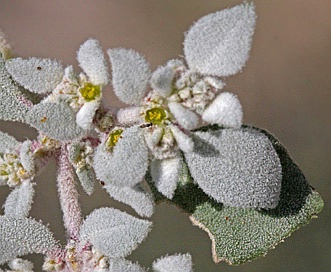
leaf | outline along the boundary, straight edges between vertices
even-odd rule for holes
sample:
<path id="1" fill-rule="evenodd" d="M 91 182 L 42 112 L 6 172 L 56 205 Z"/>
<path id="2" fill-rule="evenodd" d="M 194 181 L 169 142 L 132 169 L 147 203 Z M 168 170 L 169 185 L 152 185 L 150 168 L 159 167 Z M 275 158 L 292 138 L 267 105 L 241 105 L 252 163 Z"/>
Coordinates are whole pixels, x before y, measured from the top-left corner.
<path id="1" fill-rule="evenodd" d="M 194 24 L 187 33 L 184 42 L 184 51 L 187 62 L 190 68 L 204 74 L 216 76 L 229 76 L 238 73 L 243 67 L 248 58 L 255 25 L 255 10 L 253 4 L 245 3 L 232 8 L 223 10 L 203 17 Z"/>
<path id="2" fill-rule="evenodd" d="M 115 271 L 122 272 L 146 272 L 146 270 L 142 268 L 139 264 L 133 263 L 127 260 L 119 258 L 120 259 L 110 259 L 109 264 L 109 270 L 105 272 L 111 272 Z"/>
<path id="3" fill-rule="evenodd" d="M 19 145 L 19 142 L 12 136 L 6 133 L 0 131 L 0 153 L 4 153 L 8 150 L 13 149 Z"/>
<path id="4" fill-rule="evenodd" d="M 195 150 L 190 153 L 185 153 L 185 157 L 192 176 L 195 181 L 205 193 L 224 205 L 235 207 L 260 208 L 274 208 L 278 204 L 281 187 L 282 170 L 280 160 L 269 139 L 263 134 L 255 130 L 246 128 L 244 129 L 226 129 L 215 131 L 196 131 L 193 135 Z"/>
<path id="5" fill-rule="evenodd" d="M 179 254 L 162 257 L 157 260 L 153 262 L 153 271 L 158 272 L 169 272 L 167 271 L 176 272 L 192 272 L 193 270 L 192 258 L 190 254 L 186 253 L 188 254 Z"/>
<path id="6" fill-rule="evenodd" d="M 102 49 L 98 41 L 94 39 L 89 39 L 81 45 L 77 53 L 77 59 L 81 68 L 82 68 L 89 78 L 92 84 L 97 85 L 107 85 L 109 76 L 105 57 L 104 56 Z"/>
<path id="7" fill-rule="evenodd" d="M 212 248 L 213 258 L 214 262 L 225 261 L 230 264 L 241 264 L 264 255 L 299 228 L 305 225 L 321 211 L 324 205 L 322 198 L 310 185 L 298 167 L 289 156 L 285 148 L 271 135 L 266 131 L 255 128 L 250 128 L 262 133 L 268 137 L 276 151 L 280 159 L 282 166 L 282 187 L 278 206 L 274 209 L 269 210 L 245 208 L 241 208 L 227 207 L 210 199 L 193 181 L 189 174 L 187 166 L 183 164 L 180 180 L 172 202 L 191 215 L 190 218 L 194 224 L 200 227 L 208 233 L 212 241 Z M 152 188 L 154 195 L 158 201 L 164 200 L 163 196 L 157 192 L 157 189 L 153 186 L 150 175 L 147 175 L 147 179 Z M 217 131 L 222 130 L 216 126 L 210 126 L 200 130 L 210 131 L 214 130 Z"/>
<path id="8" fill-rule="evenodd" d="M 54 252 L 52 251 L 58 249 L 58 242 L 54 238 L 51 232 L 47 228 L 47 227 L 33 219 L 25 218 L 18 219 L 12 218 L 5 216 L 0 216 L 0 264 L 3 264 L 19 256 L 25 255 L 33 253 L 40 253 L 44 254 Z"/>
<path id="9" fill-rule="evenodd" d="M 104 185 L 104 187 L 110 196 L 116 200 L 130 206 L 141 216 L 146 217 L 151 217 L 154 212 L 154 203 L 152 195 L 148 193 L 141 189 L 141 186 L 138 184 L 133 187 L 120 187 L 110 184 Z"/>
<path id="10" fill-rule="evenodd" d="M 20 89 L 12 80 L 10 75 L 6 69 L 4 60 L 0 57 L 0 120 L 17 121 L 24 122 L 28 111 L 32 104 L 19 90 Z"/>
<path id="11" fill-rule="evenodd" d="M 94 169 L 98 178 L 108 184 L 112 184 L 120 187 L 127 186 L 133 186 L 143 180 L 148 166 L 148 152 L 140 126 L 135 126 L 123 130 L 121 137 L 116 144 L 112 151 L 106 151 L 106 144 L 101 143 L 96 150 L 94 158 Z"/>
<path id="12" fill-rule="evenodd" d="M 105 255 L 112 258 L 121 258 L 130 254 L 146 237 L 151 227 L 151 222 L 136 218 L 128 214 L 112 208 L 101 208 L 96 210 L 95 210 L 86 218 L 81 227 L 80 238 L 81 243 L 89 242 Z"/>
<path id="13" fill-rule="evenodd" d="M 6 67 L 8 71 L 12 76 L 15 81 L 16 81 L 25 88 L 34 93 L 43 94 L 52 92 L 55 88 L 61 81 L 63 76 L 63 68 L 59 62 L 54 60 L 47 59 L 33 58 L 26 59 L 18 58 L 7 60 Z"/>
<path id="14" fill-rule="evenodd" d="M 29 181 L 24 181 L 21 185 L 17 186 L 8 196 L 4 205 L 4 210 L 5 214 L 7 217 L 18 218 L 23 218 L 28 216 L 30 211 L 33 200 L 34 192 L 35 194 L 34 185 Z"/>
<path id="15" fill-rule="evenodd" d="M 32 108 L 27 117 L 28 123 L 45 134 L 51 138 L 61 141 L 69 141 L 83 136 L 84 131 L 76 124 L 76 118 L 74 113 L 68 105 L 64 103 L 39 103 Z"/>
<path id="16" fill-rule="evenodd" d="M 121 101 L 127 104 L 132 105 L 139 105 L 140 101 L 143 97 L 146 91 L 147 84 L 151 73 L 148 62 L 144 58 L 144 57 L 135 51 L 130 49 L 118 48 L 120 49 L 113 49 L 107 51 L 109 56 L 112 67 L 112 82 L 115 94 Z"/>

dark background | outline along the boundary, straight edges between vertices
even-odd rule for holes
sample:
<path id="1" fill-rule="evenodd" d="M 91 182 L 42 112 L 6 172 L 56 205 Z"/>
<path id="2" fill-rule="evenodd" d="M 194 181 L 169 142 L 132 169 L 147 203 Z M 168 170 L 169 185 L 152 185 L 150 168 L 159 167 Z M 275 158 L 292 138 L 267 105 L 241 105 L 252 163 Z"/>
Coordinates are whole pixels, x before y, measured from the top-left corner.
<path id="1" fill-rule="evenodd" d="M 267 271 L 271 272 L 286 271 L 331 271 L 330 199 L 331 187 L 331 146 L 330 142 L 331 122 L 331 83 L 330 79 L 331 57 L 331 0 L 255 0 L 258 19 L 250 58 L 242 73 L 228 78 L 226 90 L 238 95 L 244 110 L 244 122 L 269 130 L 287 147 L 293 159 L 298 163 L 310 182 L 323 196 L 325 203 L 324 211 L 309 225 L 296 232 L 265 257 L 239 267 L 231 267 L 224 263 L 216 265 L 211 260 L 210 242 L 206 233 L 191 224 L 186 215 L 179 213 L 176 208 L 163 204 L 158 207 L 153 217 L 154 227 L 147 239 L 129 258 L 149 267 L 153 260 L 167 253 L 191 252 L 195 265 L 195 271 Z M 64 65 L 75 64 L 77 70 L 76 52 L 80 44 L 90 37 L 98 38 L 105 49 L 117 47 L 132 48 L 144 54 L 151 64 L 153 69 L 169 60 L 183 54 L 182 49 L 183 34 L 193 22 L 205 15 L 242 2 L 241 1 L 203 0 L 180 1 L 176 0 L 96 1 L 67 0 L 55 1 L 35 0 L 21 1 L 0 0 L 0 27 L 11 41 L 17 55 L 23 57 L 35 56 L 61 59 Z M 48 223 L 58 238 L 63 240 L 64 231 L 56 192 L 54 164 L 37 179 L 37 191 L 31 215 Z M 126 206 L 111 201 L 107 194 L 98 187 L 96 193 L 87 198 L 82 192 L 83 211 L 86 215 L 96 207 L 114 205 L 122 209 Z M 35 130 L 15 123 L 1 122 L 1 129 L 10 133 L 20 140 L 37 136 Z M 107 88 L 106 96 L 109 103 L 117 107 L 122 105 Z M 4 201 L 9 189 L 4 186 L 0 188 L 0 206 Z M 40 263 L 43 258 L 32 256 Z"/>

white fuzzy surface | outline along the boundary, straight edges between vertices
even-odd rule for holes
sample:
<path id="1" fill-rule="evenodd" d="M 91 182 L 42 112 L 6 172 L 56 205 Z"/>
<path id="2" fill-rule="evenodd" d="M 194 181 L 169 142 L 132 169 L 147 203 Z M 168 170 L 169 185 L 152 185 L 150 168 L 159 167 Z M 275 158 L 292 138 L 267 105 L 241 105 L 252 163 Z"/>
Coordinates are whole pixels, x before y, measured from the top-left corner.
<path id="1" fill-rule="evenodd" d="M 192 138 L 188 135 L 182 131 L 176 126 L 175 125 L 171 125 L 171 128 L 170 126 L 173 135 L 177 143 L 179 148 L 184 152 L 192 152 L 194 148 L 194 143 Z"/>
<path id="2" fill-rule="evenodd" d="M 242 124 L 243 117 L 243 113 L 241 104 L 236 95 L 231 93 L 225 92 L 219 95 L 207 108 L 202 115 L 202 119 L 207 122 L 211 124 L 217 124 L 221 126 L 236 128 L 240 128 Z"/>
<path id="3" fill-rule="evenodd" d="M 150 172 L 154 183 L 159 192 L 168 198 L 172 200 L 176 187 L 177 189 L 177 183 L 179 179 L 180 172 L 182 164 L 182 159 L 179 155 L 178 157 L 171 158 L 160 160 L 152 160 L 150 167 Z"/>
<path id="4" fill-rule="evenodd" d="M 240 5 L 211 14 L 205 16 L 198 20 L 189 30 L 186 35 L 184 42 L 184 51 L 187 62 L 190 68 L 204 74 L 219 76 L 230 76 L 240 71 L 243 67 L 248 58 L 255 26 L 255 9 L 253 4 L 245 3 Z"/>
<path id="5" fill-rule="evenodd" d="M 172 85 L 175 73 L 174 69 L 172 67 L 166 66 L 160 66 L 152 75 L 150 82 L 152 88 L 158 92 L 162 97 L 166 97 L 170 95 L 172 91 Z"/>
<path id="6" fill-rule="evenodd" d="M 146 92 L 147 84 L 149 80 L 151 72 L 148 63 L 142 55 L 131 49 L 126 49 L 120 48 L 118 49 L 112 49 L 107 51 L 109 56 L 112 67 L 112 83 L 116 96 L 123 102 L 130 105 L 139 105 L 141 100 Z"/>
<path id="7" fill-rule="evenodd" d="M 151 217 L 154 212 L 154 201 L 152 195 L 140 189 L 139 185 L 132 187 L 119 187 L 111 184 L 107 184 L 104 188 L 105 188 L 109 195 L 113 198 L 118 201 L 126 204 L 130 206 L 141 216 L 146 217 Z"/>
<path id="8" fill-rule="evenodd" d="M 197 115 L 193 112 L 176 102 L 169 102 L 168 106 L 171 112 L 174 116 L 178 123 L 184 128 L 188 130 L 191 130 L 197 127 L 199 123 L 199 119 Z"/>
<path id="9" fill-rule="evenodd" d="M 179 254 L 162 257 L 157 260 L 153 262 L 153 271 L 156 272 L 192 272 L 193 270 L 193 266 L 191 254 L 187 253 L 185 254 Z"/>
<path id="10" fill-rule="evenodd" d="M 13 218 L 5 216 L 0 216 L 0 264 L 3 264 L 19 256 L 25 255 L 33 253 L 45 253 L 49 252 L 58 248 L 58 242 L 54 238 L 51 232 L 45 226 L 33 219 L 27 218 Z"/>
<path id="11" fill-rule="evenodd" d="M 26 59 L 18 58 L 14 58 L 16 59 L 11 59 L 6 62 L 6 67 L 8 71 L 12 76 L 15 81 L 16 81 L 25 88 L 34 93 L 44 94 L 45 93 L 49 93 L 54 90 L 56 86 L 60 83 L 64 74 L 63 68 L 59 62 L 54 60 L 47 59 L 33 58 Z"/>
<path id="12" fill-rule="evenodd" d="M 20 149 L 20 158 L 23 168 L 29 172 L 34 172 L 35 170 L 35 165 L 34 156 L 31 150 L 31 146 L 32 142 L 29 140 L 27 140 L 23 142 Z"/>
<path id="13" fill-rule="evenodd" d="M 102 180 L 107 184 L 111 184 L 122 187 L 127 186 L 133 186 L 143 180 L 148 166 L 148 151 L 142 131 L 138 126 L 136 126 L 125 129 L 121 135 L 121 137 L 114 147 L 112 152 L 106 150 L 105 144 L 101 143 L 96 150 L 94 158 L 94 168 L 98 179 Z"/>
<path id="14" fill-rule="evenodd" d="M 95 210 L 86 218 L 81 227 L 80 236 L 80 242 L 84 244 L 89 241 L 94 246 L 101 252 L 107 256 L 107 257 L 118 258 L 124 257 L 128 255 L 145 239 L 151 227 L 152 223 L 146 220 L 136 218 L 124 212 L 122 212 L 113 208 L 101 208 L 96 210 Z"/>
<path id="15" fill-rule="evenodd" d="M 81 45 L 77 53 L 77 59 L 80 66 L 87 75 L 92 84 L 97 85 L 107 85 L 109 78 L 108 69 L 104 55 L 101 47 L 98 41 L 94 39 L 89 39 Z"/>
<path id="16" fill-rule="evenodd" d="M 142 122 L 142 119 L 140 115 L 141 109 L 141 107 L 137 107 L 133 106 L 134 107 L 122 108 L 117 112 L 117 120 L 121 125 L 128 126 L 134 125 Z"/>
<path id="17" fill-rule="evenodd" d="M 224 129 L 216 131 L 200 132 L 195 132 L 195 151 L 192 153 L 186 153 L 185 156 L 191 175 L 205 193 L 224 205 L 235 207 L 258 208 L 272 209 L 276 207 L 278 203 L 280 195 L 282 176 L 282 169 L 279 157 L 268 138 L 264 134 L 252 129 L 247 128 L 239 130 L 235 129 Z"/>
<path id="18" fill-rule="evenodd" d="M 14 218 L 23 218 L 28 216 L 30 211 L 33 200 L 34 192 L 35 194 L 34 185 L 29 181 L 25 181 L 20 185 L 18 186 L 12 191 L 10 193 L 7 197 L 6 201 L 4 205 L 4 211 L 6 216 Z"/>
<path id="19" fill-rule="evenodd" d="M 78 125 L 80 127 L 85 130 L 91 129 L 92 127 L 93 120 L 95 113 L 99 107 L 100 105 L 100 100 L 98 99 L 99 100 L 94 100 L 90 102 L 85 102 L 85 103 L 79 111 L 77 112 L 76 117 L 76 122 Z"/>
<path id="20" fill-rule="evenodd" d="M 33 107 L 30 111 L 27 119 L 29 124 L 45 134 L 50 137 L 62 141 L 67 141 L 72 140 L 78 138 L 82 136 L 84 132 L 76 123 L 76 118 L 74 113 L 68 105 L 64 103 L 39 103 Z"/>
<path id="21" fill-rule="evenodd" d="M 140 266 L 140 265 L 127 260 L 122 258 L 119 258 L 115 259 L 110 259 L 109 264 L 109 270 L 105 271 L 106 272 L 114 271 L 115 272 L 146 272 L 146 270 Z"/>
<path id="22" fill-rule="evenodd" d="M 14 148 L 19 145 L 19 142 L 12 136 L 6 133 L 0 131 L 0 153 L 4 153 L 9 150 Z"/>

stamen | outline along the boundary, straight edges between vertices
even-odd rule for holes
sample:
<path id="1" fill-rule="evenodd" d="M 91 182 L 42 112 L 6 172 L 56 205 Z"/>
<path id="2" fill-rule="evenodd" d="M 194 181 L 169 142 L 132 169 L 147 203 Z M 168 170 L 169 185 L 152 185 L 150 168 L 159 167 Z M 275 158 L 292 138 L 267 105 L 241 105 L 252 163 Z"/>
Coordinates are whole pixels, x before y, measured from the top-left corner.
<path id="1" fill-rule="evenodd" d="M 88 102 L 94 100 L 95 98 L 100 96 L 101 91 L 100 86 L 94 85 L 88 82 L 84 84 L 84 87 L 80 88 L 79 92 L 80 92 L 83 98 Z"/>

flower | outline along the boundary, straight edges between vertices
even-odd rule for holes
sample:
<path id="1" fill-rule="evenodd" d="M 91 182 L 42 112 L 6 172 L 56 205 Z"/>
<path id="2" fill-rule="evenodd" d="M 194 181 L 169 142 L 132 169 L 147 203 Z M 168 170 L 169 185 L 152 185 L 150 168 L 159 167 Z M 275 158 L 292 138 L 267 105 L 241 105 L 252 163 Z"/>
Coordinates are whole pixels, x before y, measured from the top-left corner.
<path id="1" fill-rule="evenodd" d="M 102 94 L 102 89 L 108 82 L 109 76 L 105 58 L 98 40 L 90 39 L 81 45 L 77 53 L 77 59 L 81 68 L 86 74 L 82 73 L 77 76 L 74 72 L 72 65 L 63 69 L 59 62 L 48 59 L 40 59 L 36 58 L 22 59 L 20 58 L 12 59 L 6 62 L 6 68 L 15 80 L 31 92 L 39 94 L 49 94 L 40 104 L 55 103 L 66 103 L 76 115 L 76 122 L 78 126 L 84 130 L 91 130 L 94 117 L 101 104 Z"/>

